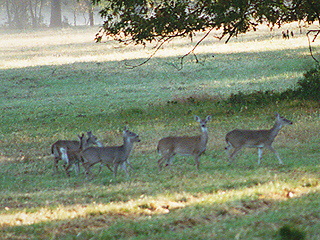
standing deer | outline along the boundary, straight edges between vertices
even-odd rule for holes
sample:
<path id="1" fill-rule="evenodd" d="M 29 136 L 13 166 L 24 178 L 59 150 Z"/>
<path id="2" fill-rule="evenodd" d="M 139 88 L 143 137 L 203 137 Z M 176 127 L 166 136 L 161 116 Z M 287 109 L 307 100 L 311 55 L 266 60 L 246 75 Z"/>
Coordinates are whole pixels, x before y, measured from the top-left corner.
<path id="1" fill-rule="evenodd" d="M 270 150 L 275 154 L 278 159 L 280 164 L 284 164 L 283 163 L 278 153 L 272 146 L 273 141 L 278 134 L 281 128 L 286 125 L 292 125 L 292 122 L 276 113 L 276 121 L 274 125 L 271 129 L 267 130 L 242 130 L 236 129 L 226 134 L 226 143 L 229 145 L 224 149 L 229 150 L 234 147 L 234 151 L 229 155 L 229 165 L 232 161 L 237 152 L 239 152 L 243 147 L 254 148 L 258 148 L 258 164 L 260 164 L 264 146 Z"/>
<path id="2" fill-rule="evenodd" d="M 76 174 L 80 172 L 81 152 L 88 147 L 89 147 L 90 143 L 88 143 L 88 138 L 85 137 L 83 133 L 80 137 L 78 134 L 79 142 L 79 144 L 78 149 L 66 149 L 62 147 L 60 147 L 61 157 L 63 161 L 64 159 L 65 165 L 64 167 L 67 175 L 69 177 L 70 177 L 70 173 L 69 169 L 73 166 L 75 166 L 76 170 Z"/>
<path id="3" fill-rule="evenodd" d="M 128 158 L 130 153 L 133 148 L 134 142 L 140 142 L 139 135 L 130 131 L 126 127 L 123 132 L 123 145 L 119 146 L 94 147 L 90 147 L 82 151 L 83 166 L 84 166 L 87 176 L 91 174 L 90 170 L 92 166 L 98 163 L 105 165 L 110 169 L 110 166 L 113 166 L 114 177 L 116 178 L 117 172 L 119 165 L 125 170 L 127 177 L 129 176 L 126 166 L 128 162 Z"/>
<path id="4" fill-rule="evenodd" d="M 191 156 L 193 156 L 196 163 L 197 169 L 199 169 L 200 162 L 199 161 L 200 156 L 205 152 L 208 139 L 208 131 L 206 125 L 209 120 L 211 120 L 211 116 L 209 115 L 204 119 L 199 118 L 201 117 L 195 116 L 195 120 L 200 123 L 201 131 L 202 131 L 201 135 L 195 136 L 171 136 L 163 138 L 159 141 L 157 148 L 158 153 L 162 156 L 158 161 L 158 165 L 160 170 L 162 169 L 162 166 L 165 160 L 166 162 L 166 166 L 170 165 L 173 159 L 176 154 Z"/>
<path id="5" fill-rule="evenodd" d="M 54 157 L 54 161 L 55 173 L 59 172 L 58 171 L 58 163 L 61 159 L 62 161 L 60 149 L 63 148 L 67 150 L 77 150 L 79 147 L 80 142 L 79 141 L 67 140 L 58 140 L 58 141 L 51 145 L 51 152 Z M 102 146 L 102 144 L 97 138 L 95 135 L 94 136 L 90 130 L 88 133 L 87 131 L 87 138 L 86 140 L 87 146 L 91 145 L 95 145 Z M 64 161 L 64 169 L 66 164 Z"/>

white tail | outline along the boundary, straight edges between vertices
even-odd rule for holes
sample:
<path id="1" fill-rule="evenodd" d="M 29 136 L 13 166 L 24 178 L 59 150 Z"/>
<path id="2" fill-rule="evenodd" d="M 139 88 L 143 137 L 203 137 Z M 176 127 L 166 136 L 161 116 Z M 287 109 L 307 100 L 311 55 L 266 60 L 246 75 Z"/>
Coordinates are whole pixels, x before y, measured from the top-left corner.
<path id="1" fill-rule="evenodd" d="M 80 143 L 79 141 L 65 140 L 58 140 L 58 141 L 51 145 L 51 152 L 54 157 L 54 171 L 57 172 L 58 172 L 58 163 L 61 159 L 62 161 L 62 154 L 60 150 L 62 148 L 66 150 L 66 151 L 71 150 L 77 150 L 79 147 Z M 87 134 L 86 142 L 87 146 L 91 145 L 95 145 L 102 146 L 102 144 L 97 138 L 95 135 L 94 136 L 90 130 Z M 64 156 L 64 169 L 66 165 L 66 159 Z"/>
<path id="2" fill-rule="evenodd" d="M 258 148 L 258 164 L 260 164 L 264 147 L 270 149 L 276 155 L 278 159 L 280 164 L 284 164 L 283 163 L 278 153 L 272 146 L 274 140 L 281 128 L 285 125 L 291 125 L 292 122 L 283 117 L 276 113 L 276 121 L 274 125 L 271 129 L 267 130 L 242 130 L 236 129 L 226 134 L 226 141 L 228 145 L 225 150 L 229 150 L 234 147 L 234 151 L 229 155 L 229 164 L 231 163 L 236 153 L 240 151 L 243 147 L 254 148 Z"/>
<path id="3" fill-rule="evenodd" d="M 127 160 L 131 151 L 133 147 L 134 142 L 140 142 L 139 136 L 136 134 L 130 131 L 125 128 L 123 132 L 123 145 L 119 146 L 94 147 L 90 147 L 82 151 L 83 165 L 86 171 L 87 175 L 91 174 L 90 169 L 94 164 L 100 163 L 109 167 L 113 166 L 114 177 L 116 177 L 119 164 L 123 168 L 128 176 L 128 172 L 126 166 L 128 162 Z"/>
<path id="4" fill-rule="evenodd" d="M 79 145 L 77 149 L 70 149 L 68 150 L 62 147 L 60 149 L 62 161 L 63 159 L 65 163 L 64 167 L 67 175 L 68 176 L 70 176 L 70 172 L 69 169 L 74 166 L 77 174 L 80 172 L 81 152 L 88 147 L 89 147 L 90 143 L 88 143 L 87 138 L 86 138 L 83 133 L 80 137 L 78 134 L 79 141 Z"/>
<path id="5" fill-rule="evenodd" d="M 210 115 L 203 119 L 202 119 L 195 115 L 195 120 L 200 123 L 201 131 L 202 131 L 201 135 L 195 136 L 171 136 L 161 139 L 158 144 L 157 149 L 159 153 L 162 157 L 158 161 L 158 165 L 160 170 L 162 169 L 162 165 L 166 160 L 166 166 L 171 165 L 173 157 L 177 154 L 184 155 L 189 155 L 194 157 L 196 164 L 198 170 L 200 164 L 199 160 L 200 156 L 205 152 L 208 139 L 208 133 L 206 125 L 209 120 L 212 120 Z"/>

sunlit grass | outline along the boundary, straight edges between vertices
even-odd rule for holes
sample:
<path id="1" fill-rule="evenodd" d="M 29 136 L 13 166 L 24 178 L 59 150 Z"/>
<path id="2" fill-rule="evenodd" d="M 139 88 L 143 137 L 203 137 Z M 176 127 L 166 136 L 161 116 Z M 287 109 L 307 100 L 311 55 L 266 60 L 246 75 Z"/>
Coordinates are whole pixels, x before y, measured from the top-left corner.
<path id="1" fill-rule="evenodd" d="M 222 210 L 227 207 L 229 202 L 239 201 L 243 199 L 251 200 L 280 201 L 285 201 L 292 198 L 298 198 L 306 194 L 314 193 L 320 190 L 319 181 L 316 177 L 305 179 L 299 179 L 296 183 L 290 184 L 277 180 L 275 176 L 274 179 L 265 183 L 254 182 L 255 186 L 228 190 L 215 190 L 214 188 L 212 193 L 205 193 L 191 194 L 186 192 L 178 193 L 162 194 L 156 197 L 151 197 L 143 194 L 136 199 L 131 199 L 124 202 L 113 202 L 106 204 L 98 203 L 94 202 L 86 204 L 59 205 L 54 208 L 50 207 L 31 210 L 26 210 L 10 214 L 2 213 L 0 217 L 0 222 L 1 226 L 27 225 L 42 222 L 70 219 L 106 214 L 122 214 L 136 216 L 142 215 L 167 214 L 176 209 L 180 209 L 192 206 L 206 204 L 213 205 L 222 204 L 218 209 Z M 55 192 L 48 192 L 46 197 L 53 198 L 57 193 Z M 83 190 L 72 193 L 80 195 L 88 190 Z M 25 193 L 24 199 L 35 197 Z M 249 180 L 245 180 L 244 186 L 252 184 Z M 4 211 L 10 211 L 10 207 L 4 207 Z M 66 195 L 70 194 L 70 190 L 65 190 Z M 134 185 L 125 184 L 129 187 L 137 187 Z M 108 188 L 103 190 L 108 192 Z M 61 190 L 59 194 L 63 194 Z"/>
<path id="2" fill-rule="evenodd" d="M 145 48 L 137 46 L 120 47 L 116 42 L 93 43 L 95 28 L 71 28 L 58 31 L 47 30 L 24 33 L 7 33 L 0 40 L 0 108 L 2 119 L 0 137 L 0 223 L 5 239 L 158 239 L 276 239 L 277 230 L 287 222 L 303 228 L 308 233 L 308 239 L 317 239 L 320 215 L 315 209 L 319 197 L 319 106 L 317 102 L 299 100 L 236 106 L 222 102 L 232 93 L 265 90 L 282 91 L 293 87 L 313 61 L 309 56 L 306 36 L 298 34 L 289 40 L 281 39 L 281 30 L 271 31 L 264 29 L 238 37 L 226 45 L 212 36 L 201 44 L 195 51 L 200 62 L 195 64 L 193 56 L 186 57 L 182 71 L 177 71 L 178 57 L 188 53 L 200 35 L 196 36 L 193 43 L 186 38 L 171 42 L 164 48 L 159 50 L 153 59 L 139 68 L 127 69 L 125 64 L 138 64 L 155 51 L 151 44 Z M 76 139 L 77 134 L 91 129 L 106 145 L 118 145 L 122 143 L 121 130 L 126 125 L 143 139 L 135 148 L 130 159 L 134 167 L 128 180 L 121 170 L 116 180 L 107 168 L 90 182 L 83 175 L 67 177 L 61 168 L 57 175 L 53 175 L 53 160 L 50 154 L 50 145 L 58 139 Z M 271 128 L 274 122 L 274 112 L 279 112 L 295 123 L 281 130 L 274 144 L 286 164 L 282 167 L 272 152 L 265 151 L 261 166 L 257 165 L 257 149 L 243 149 L 231 166 L 227 166 L 224 137 L 227 132 L 236 128 L 264 129 Z M 212 121 L 208 122 L 209 140 L 206 154 L 201 157 L 200 171 L 196 171 L 193 158 L 177 156 L 172 167 L 158 172 L 156 146 L 159 139 L 169 135 L 194 135 L 199 133 L 198 124 L 194 120 L 194 115 L 204 116 L 212 114 Z M 319 50 L 319 43 L 314 42 L 315 50 Z"/>
<path id="3" fill-rule="evenodd" d="M 78 62 L 90 62 L 123 61 L 148 58 L 154 51 L 153 44 L 149 44 L 146 49 L 140 46 L 124 46 L 112 41 L 105 41 L 101 44 L 94 43 L 93 38 L 94 34 L 98 31 L 98 28 L 79 28 L 76 31 L 70 27 L 62 30 L 41 31 L 30 33 L 16 33 L 8 34 L 7 37 L 0 39 L 1 60 L 2 58 L 1 69 L 49 65 L 57 65 L 68 64 Z M 271 52 L 284 50 L 288 51 L 288 46 L 292 52 L 297 51 L 297 53 L 304 57 L 309 56 L 309 51 L 307 47 L 308 41 L 304 34 L 299 34 L 298 26 L 294 25 L 288 27 L 296 32 L 296 37 L 286 40 L 281 39 L 281 29 L 277 29 L 270 31 L 261 26 L 262 31 L 252 32 L 234 39 L 227 44 L 219 40 L 214 38 L 215 33 L 211 35 L 201 44 L 197 48 L 195 53 L 201 55 L 208 55 L 205 58 L 223 54 L 252 53 Z M 192 42 L 188 38 L 172 41 L 163 48 L 158 51 L 156 55 L 157 58 L 166 58 L 182 56 L 191 50 L 195 42 L 200 39 L 202 34 L 197 34 L 194 38 Z M 316 48 L 317 43 L 313 44 Z"/>

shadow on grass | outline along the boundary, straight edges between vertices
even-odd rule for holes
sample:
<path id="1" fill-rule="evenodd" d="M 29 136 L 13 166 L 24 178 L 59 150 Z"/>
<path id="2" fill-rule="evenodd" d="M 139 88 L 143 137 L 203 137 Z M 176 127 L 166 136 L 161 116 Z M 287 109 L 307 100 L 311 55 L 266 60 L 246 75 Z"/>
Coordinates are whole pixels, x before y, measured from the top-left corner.
<path id="1" fill-rule="evenodd" d="M 169 205 L 145 204 L 137 206 L 145 211 L 139 214 L 126 212 L 118 213 L 96 211 L 74 219 L 46 221 L 40 223 L 32 224 L 28 226 L 2 227 L 3 239 L 13 239 L 17 238 L 40 239 L 48 238 L 53 239 L 130 239 L 134 237 L 138 239 L 180 239 L 189 238 L 193 235 L 192 239 L 208 239 L 210 235 L 220 239 L 226 238 L 229 239 L 233 238 L 241 231 L 243 237 L 260 237 L 260 239 L 278 239 L 279 235 L 279 229 L 285 225 L 295 226 L 302 230 L 308 237 L 307 239 L 316 239 L 319 226 L 320 214 L 316 199 L 320 198 L 319 192 L 313 192 L 297 197 L 288 197 L 276 200 L 272 199 L 259 198 L 253 199 L 246 197 L 223 202 L 217 201 L 202 201 L 180 208 L 175 208 Z M 181 199 L 181 201 L 189 201 L 186 199 Z M 162 208 L 161 212 L 158 208 Z"/>

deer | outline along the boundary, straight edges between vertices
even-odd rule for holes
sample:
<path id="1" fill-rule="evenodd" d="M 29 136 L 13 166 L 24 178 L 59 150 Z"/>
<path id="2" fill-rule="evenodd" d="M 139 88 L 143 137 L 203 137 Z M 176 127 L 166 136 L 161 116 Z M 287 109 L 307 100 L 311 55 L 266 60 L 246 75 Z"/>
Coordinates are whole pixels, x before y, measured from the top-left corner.
<path id="1" fill-rule="evenodd" d="M 200 163 L 199 161 L 200 157 L 206 150 L 208 139 L 208 131 L 206 126 L 207 122 L 211 120 L 211 116 L 209 115 L 204 119 L 199 118 L 201 117 L 195 116 L 195 120 L 200 124 L 201 131 L 201 135 L 193 136 L 171 136 L 163 138 L 159 141 L 157 146 L 157 150 L 161 157 L 158 161 L 158 165 L 160 172 L 162 169 L 163 162 L 167 162 L 165 166 L 169 166 L 172 162 L 173 159 L 176 154 L 189 156 L 193 156 L 196 164 L 197 169 L 199 170 Z"/>
<path id="2" fill-rule="evenodd" d="M 276 156 L 280 164 L 284 164 L 280 157 L 279 153 L 272 147 L 272 143 L 273 143 L 281 128 L 286 125 L 292 125 L 293 123 L 289 120 L 283 117 L 276 113 L 275 116 L 276 120 L 274 125 L 271 129 L 265 130 L 244 130 L 236 129 L 227 133 L 225 140 L 228 145 L 225 149 L 229 152 L 229 166 L 231 164 L 235 156 L 243 147 L 252 148 L 258 148 L 258 164 L 260 164 L 264 147 L 272 151 Z M 229 151 L 233 148 L 234 149 L 232 153 Z"/>
<path id="3" fill-rule="evenodd" d="M 65 165 L 64 167 L 68 177 L 70 177 L 70 174 L 69 169 L 73 166 L 77 167 L 76 168 L 76 173 L 78 174 L 80 171 L 80 163 L 82 160 L 81 154 L 83 150 L 90 146 L 92 143 L 88 142 L 89 138 L 86 138 L 83 133 L 80 137 L 78 134 L 79 141 L 79 145 L 78 149 L 70 149 L 68 150 L 62 147 L 60 148 L 61 156 L 65 163 Z M 99 141 L 99 147 L 102 147 L 102 145 Z M 111 170 L 112 170 L 109 166 L 107 167 Z"/>
<path id="4" fill-rule="evenodd" d="M 84 134 L 83 133 L 80 137 L 78 134 L 79 142 L 79 144 L 78 149 L 67 149 L 63 147 L 60 147 L 61 157 L 61 159 L 65 162 L 65 166 L 64 166 L 67 176 L 70 177 L 70 173 L 69 169 L 73 166 L 77 167 L 76 168 L 76 173 L 79 173 L 80 171 L 81 154 L 82 150 L 83 150 L 88 147 L 89 144 L 87 140 L 89 139 L 85 138 Z"/>
<path id="5" fill-rule="evenodd" d="M 91 170 L 90 172 L 91 167 L 98 163 L 101 165 L 106 165 L 111 171 L 111 167 L 113 167 L 114 178 L 116 178 L 119 165 L 123 168 L 125 172 L 127 177 L 129 177 L 128 171 L 126 165 L 130 165 L 128 158 L 133 148 L 134 143 L 141 141 L 138 134 L 130 131 L 125 127 L 123 131 L 123 145 L 119 146 L 92 147 L 90 147 L 82 151 L 81 155 L 82 157 L 82 164 L 85 169 L 85 172 L 87 176 L 91 175 Z"/>
<path id="6" fill-rule="evenodd" d="M 62 148 L 66 150 L 66 151 L 71 150 L 77 150 L 79 147 L 80 142 L 75 140 L 59 140 L 52 144 L 51 148 L 51 152 L 54 157 L 54 173 L 57 173 L 58 171 L 58 162 L 63 159 L 61 157 L 62 154 L 60 150 Z M 88 133 L 87 131 L 87 137 L 86 142 L 87 146 L 92 145 L 103 146 L 101 142 L 99 141 L 95 135 L 94 136 L 90 130 Z M 64 162 L 64 169 L 66 166 L 66 162 Z"/>

